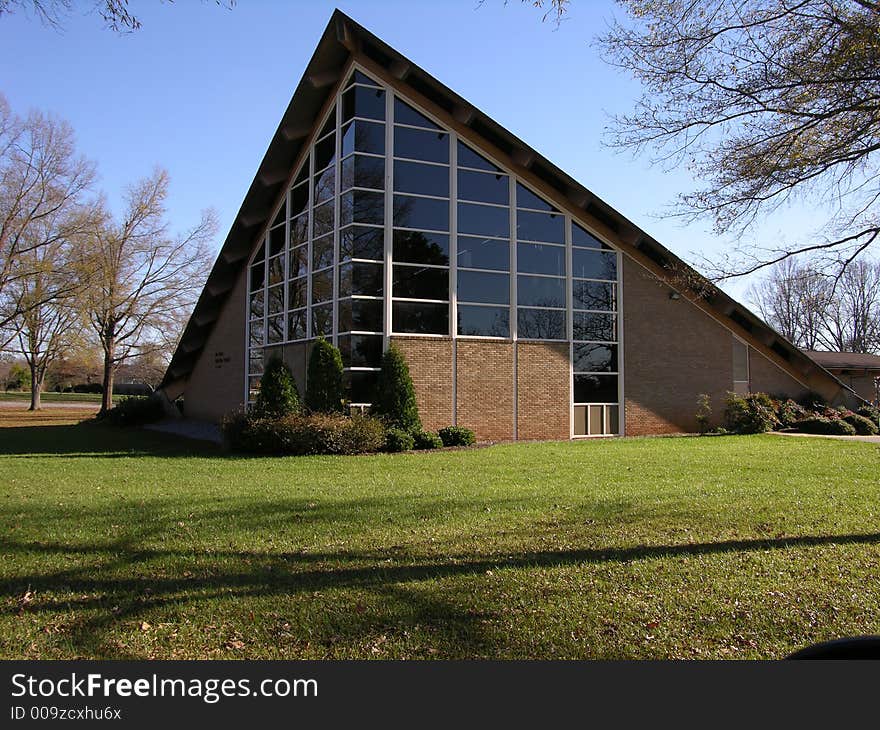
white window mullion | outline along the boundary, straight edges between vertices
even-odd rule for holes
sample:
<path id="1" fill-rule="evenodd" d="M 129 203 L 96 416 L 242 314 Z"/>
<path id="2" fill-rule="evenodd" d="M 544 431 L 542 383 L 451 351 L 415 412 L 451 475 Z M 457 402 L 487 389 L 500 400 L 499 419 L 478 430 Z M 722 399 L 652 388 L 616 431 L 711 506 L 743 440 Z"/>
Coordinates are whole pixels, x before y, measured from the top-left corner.
<path id="1" fill-rule="evenodd" d="M 450 247 L 448 276 L 449 280 L 449 296 L 450 306 L 449 310 L 450 332 L 453 338 L 457 338 L 457 313 L 458 309 L 457 292 L 457 168 L 457 135 L 454 131 L 449 134 L 450 147 L 449 184 L 450 195 L 449 200 L 450 216 L 449 223 L 450 233 L 449 237 Z"/>
<path id="2" fill-rule="evenodd" d="M 338 282 L 339 278 L 341 210 L 341 176 L 342 168 L 340 159 L 341 155 L 341 91 L 337 95 L 335 102 L 335 146 L 334 163 L 335 167 L 334 178 L 334 242 L 333 267 L 331 328 L 333 345 L 338 347 L 338 315 L 339 289 Z"/>
<path id="3" fill-rule="evenodd" d="M 313 232 L 315 224 L 314 207 L 314 155 L 310 148 L 308 159 L 309 174 L 308 183 L 308 199 L 309 223 L 307 227 L 307 260 L 305 269 L 306 273 L 307 302 L 306 311 L 306 340 L 310 339 L 313 335 L 312 328 L 313 315 L 312 308 L 312 254 Z"/>
<path id="4" fill-rule="evenodd" d="M 383 331 L 383 350 L 387 350 L 390 343 L 390 334 L 392 330 L 392 301 L 393 259 L 393 149 L 394 129 L 393 125 L 394 93 L 389 87 L 385 87 L 385 198 L 384 223 L 385 227 L 384 242 L 384 291 L 383 304 L 384 308 L 383 317 L 384 322 Z"/>

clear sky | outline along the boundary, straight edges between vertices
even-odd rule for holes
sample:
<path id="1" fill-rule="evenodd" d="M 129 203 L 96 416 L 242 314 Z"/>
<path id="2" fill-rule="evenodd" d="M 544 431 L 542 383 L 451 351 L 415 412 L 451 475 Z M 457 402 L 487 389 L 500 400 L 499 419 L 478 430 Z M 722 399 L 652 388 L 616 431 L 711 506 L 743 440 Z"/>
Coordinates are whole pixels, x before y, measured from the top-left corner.
<path id="1" fill-rule="evenodd" d="M 218 248 L 239 208 L 267 146 L 329 18 L 336 6 L 498 121 L 686 260 L 717 252 L 722 246 L 706 225 L 686 225 L 660 217 L 678 194 L 696 186 L 685 171 L 666 172 L 650 165 L 648 158 L 613 151 L 604 145 L 608 114 L 626 111 L 640 92 L 635 82 L 602 62 L 591 42 L 617 10 L 611 0 L 574 0 L 562 26 L 541 21 L 541 11 L 515 0 L 409 0 L 364 0 L 332 3 L 321 0 L 239 0 L 232 10 L 217 7 L 211 0 L 179 0 L 172 4 L 155 0 L 130 0 L 130 7 L 143 23 L 141 30 L 123 36 L 104 29 L 100 19 L 86 10 L 76 11 L 60 33 L 23 14 L 0 17 L 0 90 L 19 114 L 33 107 L 56 113 L 73 124 L 81 152 L 98 162 L 102 188 L 117 206 L 122 188 L 160 164 L 169 170 L 172 182 L 169 210 L 172 224 L 181 230 L 198 221 L 199 210 L 210 206 L 218 210 L 221 226 Z M 809 211 L 792 209 L 771 218 L 759 233 L 764 241 L 808 232 Z M 744 299 L 745 281 L 724 286 L 733 295 Z"/>

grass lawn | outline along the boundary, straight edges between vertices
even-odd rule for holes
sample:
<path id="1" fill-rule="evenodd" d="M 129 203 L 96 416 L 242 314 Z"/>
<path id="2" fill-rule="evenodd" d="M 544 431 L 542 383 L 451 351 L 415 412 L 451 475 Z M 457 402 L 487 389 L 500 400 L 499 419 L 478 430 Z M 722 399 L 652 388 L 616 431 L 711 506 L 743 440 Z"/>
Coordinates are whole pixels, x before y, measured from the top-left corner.
<path id="1" fill-rule="evenodd" d="M 362 457 L 240 458 L 159 434 L 63 423 L 69 412 L 47 423 L 0 411 L 9 428 L 0 430 L 0 658 L 458 658 L 469 657 L 672 658 L 777 658 L 813 641 L 880 631 L 880 449 L 876 444 L 767 436 L 527 443 L 461 451 Z"/>
<path id="2" fill-rule="evenodd" d="M 41 393 L 41 402 L 49 404 L 59 402 L 80 402 L 101 404 L 102 394 L 84 393 L 59 393 L 51 391 Z M 0 393 L 0 400 L 5 401 L 17 401 L 30 402 L 31 394 L 29 391 L 6 391 Z M 112 400 L 116 401 L 123 396 L 114 395 Z"/>

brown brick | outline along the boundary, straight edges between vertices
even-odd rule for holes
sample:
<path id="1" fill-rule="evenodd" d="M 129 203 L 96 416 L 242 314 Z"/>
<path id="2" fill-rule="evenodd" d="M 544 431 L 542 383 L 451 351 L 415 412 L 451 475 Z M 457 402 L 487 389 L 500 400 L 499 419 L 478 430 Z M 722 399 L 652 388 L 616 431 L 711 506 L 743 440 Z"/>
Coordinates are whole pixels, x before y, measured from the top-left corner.
<path id="1" fill-rule="evenodd" d="M 514 438 L 513 416 L 514 412 L 514 396 L 513 343 L 508 341 L 459 339 L 457 343 L 456 360 L 457 386 L 457 425 L 473 429 L 479 440 L 508 440 Z"/>
<path id="2" fill-rule="evenodd" d="M 452 384 L 453 372 L 453 344 L 451 338 L 404 337 L 396 336 L 391 340 L 400 349 L 407 361 L 416 394 L 420 416 L 424 429 L 435 431 L 453 423 L 453 388 Z"/>
<path id="3" fill-rule="evenodd" d="M 570 355 L 568 343 L 518 342 L 517 349 L 517 419 L 519 439 L 568 439 L 570 435 Z"/>
<path id="4" fill-rule="evenodd" d="M 771 394 L 782 395 L 793 398 L 798 399 L 807 394 L 809 389 L 797 381 L 788 373 L 769 360 L 763 355 L 750 346 L 749 351 L 749 366 L 750 388 L 751 392 L 763 392 Z"/>

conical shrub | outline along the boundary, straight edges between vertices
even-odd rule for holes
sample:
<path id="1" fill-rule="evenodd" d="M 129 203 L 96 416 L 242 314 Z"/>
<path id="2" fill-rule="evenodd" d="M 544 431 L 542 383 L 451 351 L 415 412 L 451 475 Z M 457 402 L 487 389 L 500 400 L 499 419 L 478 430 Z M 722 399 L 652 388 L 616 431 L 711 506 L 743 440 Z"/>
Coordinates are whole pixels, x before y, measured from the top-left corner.
<path id="1" fill-rule="evenodd" d="M 261 381 L 260 388 L 253 409 L 253 414 L 259 418 L 280 418 L 298 412 L 301 407 L 299 395 L 295 381 L 289 368 L 279 356 L 273 356 L 266 365 Z"/>
<path id="2" fill-rule="evenodd" d="M 319 337 L 313 345 L 308 364 L 306 394 L 306 405 L 313 412 L 329 413 L 342 412 L 344 399 L 343 366 L 341 355 L 338 349 L 323 337 Z"/>
<path id="3" fill-rule="evenodd" d="M 408 366 L 402 353 L 392 344 L 383 355 L 377 388 L 376 398 L 371 409 L 371 413 L 381 417 L 392 427 L 411 433 L 420 432 L 422 428 L 414 389 Z"/>

